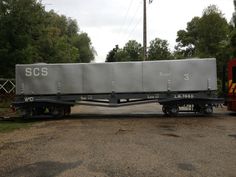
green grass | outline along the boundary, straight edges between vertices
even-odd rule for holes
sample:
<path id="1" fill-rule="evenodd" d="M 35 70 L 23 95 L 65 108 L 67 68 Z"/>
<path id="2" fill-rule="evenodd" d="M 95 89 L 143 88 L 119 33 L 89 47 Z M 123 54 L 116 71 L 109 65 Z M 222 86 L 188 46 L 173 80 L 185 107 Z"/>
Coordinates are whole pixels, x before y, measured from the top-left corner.
<path id="1" fill-rule="evenodd" d="M 0 117 L 3 116 L 4 116 L 9 112 L 9 108 L 1 108 L 0 106 Z"/>
<path id="2" fill-rule="evenodd" d="M 0 121 L 0 133 L 5 133 L 13 131 L 19 129 L 24 128 L 28 128 L 34 123 L 30 122 L 25 122 L 21 120 L 16 120 L 18 121 L 14 120 L 16 121 Z"/>
<path id="3" fill-rule="evenodd" d="M 13 118 L 15 119 L 7 120 L 0 120 L 0 133 L 4 133 L 11 132 L 18 129 L 24 128 L 28 128 L 36 121 L 24 120 L 20 118 Z M 19 116 L 18 112 L 13 112 L 10 107 L 10 105 L 12 101 L 10 100 L 3 100 L 5 101 L 0 101 L 0 117 L 17 117 Z"/>
<path id="4" fill-rule="evenodd" d="M 5 101 L 0 101 L 0 108 L 9 108 L 12 102 L 12 100 L 3 100 Z"/>
<path id="5" fill-rule="evenodd" d="M 4 113 L 5 113 L 6 109 L 7 108 L 1 108 L 0 106 L 0 115 Z"/>
<path id="6" fill-rule="evenodd" d="M 31 127 L 31 126 L 34 122 L 38 122 L 35 120 L 36 121 L 30 120 L 24 120 L 20 118 L 15 118 L 12 120 L 0 120 L 0 133 L 4 133 L 11 132 L 15 130 L 23 128 L 27 128 Z M 8 99 L 10 100 L 5 99 L 5 100 L 0 101 L 0 117 L 17 117 L 19 116 L 18 112 L 13 112 L 10 107 L 12 100 Z"/>
<path id="7" fill-rule="evenodd" d="M 18 116 L 18 112 L 16 112 L 12 110 L 9 108 L 1 108 L 0 106 L 0 117 L 14 117 Z"/>

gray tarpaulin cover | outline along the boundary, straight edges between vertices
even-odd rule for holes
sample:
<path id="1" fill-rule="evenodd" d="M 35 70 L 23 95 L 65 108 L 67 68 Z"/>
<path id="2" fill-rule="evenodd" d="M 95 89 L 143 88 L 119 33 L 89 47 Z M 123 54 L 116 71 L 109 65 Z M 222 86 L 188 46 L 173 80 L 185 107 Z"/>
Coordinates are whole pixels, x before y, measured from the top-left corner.
<path id="1" fill-rule="evenodd" d="M 36 95 L 59 94 L 82 94 L 111 93 L 111 92 L 122 93 L 159 92 L 174 91 L 196 91 L 217 90 L 216 60 L 213 57 L 208 59 L 195 59 L 173 60 L 150 61 L 140 62 L 105 63 L 99 63 L 81 64 L 77 63 L 67 64 L 28 64 L 16 65 L 16 94 Z"/>

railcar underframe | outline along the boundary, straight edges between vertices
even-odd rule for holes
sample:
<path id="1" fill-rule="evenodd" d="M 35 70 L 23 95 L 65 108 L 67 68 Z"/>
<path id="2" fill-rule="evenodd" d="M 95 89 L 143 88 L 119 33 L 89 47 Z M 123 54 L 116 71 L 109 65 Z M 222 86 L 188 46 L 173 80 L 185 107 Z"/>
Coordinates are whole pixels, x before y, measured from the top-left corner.
<path id="1" fill-rule="evenodd" d="M 64 95 L 60 94 L 54 95 L 18 95 L 13 105 L 21 111 L 23 116 L 28 117 L 44 115 L 50 115 L 56 117 L 67 115 L 71 114 L 71 107 L 75 105 L 100 106 L 105 107 L 114 107 L 127 106 L 139 104 L 158 103 L 162 105 L 162 110 L 165 115 L 171 116 L 176 115 L 180 112 L 192 112 L 200 114 L 213 114 L 213 107 L 217 106 L 222 103 L 223 103 L 223 99 L 216 98 L 216 91 L 209 91 L 207 92 L 175 92 L 137 93 L 118 93 L 90 94 L 84 94 Z"/>

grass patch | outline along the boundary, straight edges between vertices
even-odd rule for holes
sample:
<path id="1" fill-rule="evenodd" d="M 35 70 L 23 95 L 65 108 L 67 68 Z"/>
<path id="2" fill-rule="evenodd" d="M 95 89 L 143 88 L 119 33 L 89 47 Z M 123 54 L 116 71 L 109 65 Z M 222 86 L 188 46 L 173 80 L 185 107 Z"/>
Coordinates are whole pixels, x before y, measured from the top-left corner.
<path id="1" fill-rule="evenodd" d="M 3 116 L 4 116 L 9 113 L 9 108 L 1 108 L 0 106 L 0 117 Z"/>
<path id="2" fill-rule="evenodd" d="M 12 100 L 1 100 L 0 103 L 0 108 L 9 108 L 12 102 Z"/>
<path id="3" fill-rule="evenodd" d="M 6 108 L 1 108 L 0 106 L 0 115 L 6 112 Z"/>
<path id="4" fill-rule="evenodd" d="M 26 122 L 22 120 L 8 121 L 10 120 L 6 121 L 6 120 L 4 121 L 0 121 L 0 133 L 5 133 L 13 131 L 19 129 L 24 128 L 28 128 L 34 123 L 32 122 Z"/>
<path id="5" fill-rule="evenodd" d="M 14 117 L 18 116 L 18 113 L 14 111 L 11 110 L 13 109 L 7 108 L 1 108 L 0 106 L 0 117 Z"/>
<path id="6" fill-rule="evenodd" d="M 12 100 L 8 99 L 1 99 L 0 97 L 0 117 L 9 116 L 13 115 L 13 111 L 11 110 L 10 106 L 12 102 Z"/>

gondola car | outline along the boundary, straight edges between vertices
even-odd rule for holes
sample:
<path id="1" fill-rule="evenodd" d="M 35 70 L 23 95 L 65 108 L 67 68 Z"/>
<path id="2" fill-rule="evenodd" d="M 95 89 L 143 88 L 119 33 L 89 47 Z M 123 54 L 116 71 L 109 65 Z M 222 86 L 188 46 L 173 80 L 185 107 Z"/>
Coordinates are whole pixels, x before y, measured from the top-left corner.
<path id="1" fill-rule="evenodd" d="M 69 64 L 47 64 L 43 63 L 37 64 L 20 64 L 16 65 L 16 99 L 13 104 L 18 109 L 22 111 L 24 116 L 30 116 L 48 114 L 55 116 L 61 116 L 70 114 L 71 107 L 78 104 L 97 106 L 107 106 L 112 107 L 125 106 L 155 102 L 162 104 L 164 114 L 169 115 L 175 115 L 182 111 L 191 111 L 196 113 L 207 114 L 213 113 L 213 107 L 223 101 L 217 97 L 217 82 L 216 59 L 212 58 L 201 59 L 195 58 L 193 59 L 169 60 L 136 62 L 102 63 L 95 63 L 81 64 L 77 63 Z M 181 108 L 187 106 L 191 109 L 184 110 Z M 236 79 L 233 78 L 232 83 L 236 83 Z"/>

